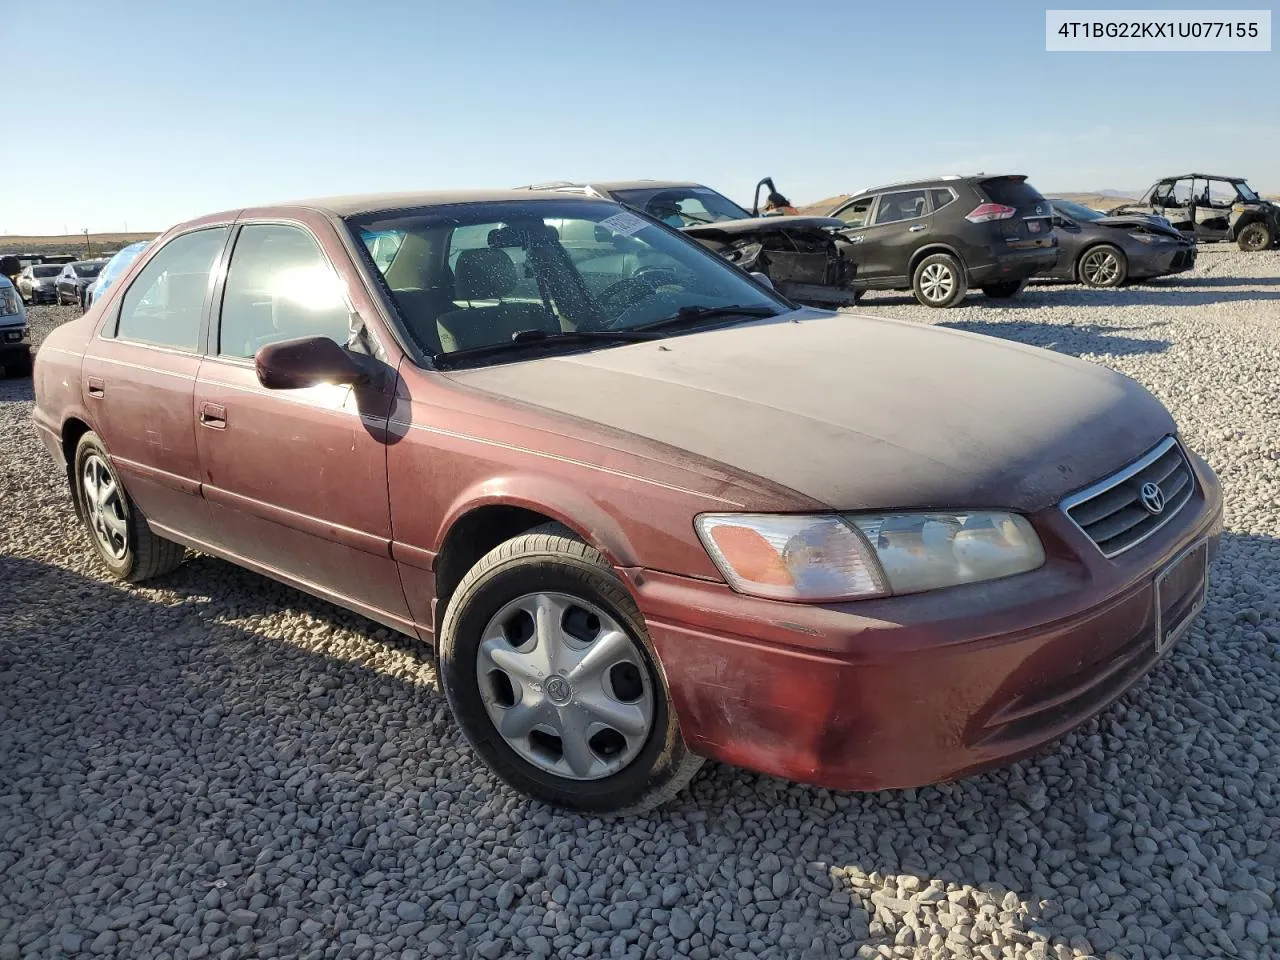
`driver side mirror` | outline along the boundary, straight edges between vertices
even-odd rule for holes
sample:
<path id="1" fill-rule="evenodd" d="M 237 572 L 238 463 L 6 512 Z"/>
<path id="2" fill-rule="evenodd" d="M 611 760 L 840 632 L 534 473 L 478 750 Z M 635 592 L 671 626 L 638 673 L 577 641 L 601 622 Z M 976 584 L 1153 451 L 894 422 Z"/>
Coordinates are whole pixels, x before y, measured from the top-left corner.
<path id="1" fill-rule="evenodd" d="M 351 385 L 368 379 L 366 372 L 349 352 L 327 337 L 311 336 L 277 342 L 261 347 L 255 355 L 255 368 L 259 384 L 269 389 L 297 389 L 327 383 Z"/>
<path id="2" fill-rule="evenodd" d="M 749 275 L 760 284 L 771 290 L 775 289 L 769 277 L 764 273 L 756 271 L 752 271 Z"/>

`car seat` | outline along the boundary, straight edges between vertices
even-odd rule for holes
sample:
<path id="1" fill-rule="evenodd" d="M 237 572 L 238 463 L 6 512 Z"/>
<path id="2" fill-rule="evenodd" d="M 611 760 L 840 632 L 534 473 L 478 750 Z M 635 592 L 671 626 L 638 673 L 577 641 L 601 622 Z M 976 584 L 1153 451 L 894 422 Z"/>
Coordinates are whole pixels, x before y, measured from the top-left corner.
<path id="1" fill-rule="evenodd" d="M 520 330 L 539 329 L 552 333 L 560 330 L 559 322 L 542 304 L 526 302 L 502 302 L 518 285 L 518 276 L 515 264 L 505 250 L 492 248 L 463 249 L 453 266 L 456 300 L 466 302 L 467 306 L 441 315 L 436 321 L 442 350 L 448 352 L 507 341 Z"/>

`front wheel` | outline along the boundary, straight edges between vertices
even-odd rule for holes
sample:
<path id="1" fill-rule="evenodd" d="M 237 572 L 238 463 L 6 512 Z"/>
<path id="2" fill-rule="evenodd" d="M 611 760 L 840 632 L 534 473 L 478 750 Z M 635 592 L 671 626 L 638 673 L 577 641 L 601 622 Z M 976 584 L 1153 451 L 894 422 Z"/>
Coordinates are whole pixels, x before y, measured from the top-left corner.
<path id="1" fill-rule="evenodd" d="M 1119 287 L 1127 279 L 1127 258 L 1119 248 L 1109 244 L 1100 244 L 1088 249 L 1081 257 L 1077 269 L 1079 280 L 1087 286 L 1104 289 Z"/>
<path id="2" fill-rule="evenodd" d="M 913 275 L 913 291 L 917 301 L 926 306 L 936 308 L 950 307 L 962 301 L 967 291 L 967 279 L 961 263 L 951 254 L 939 253 L 925 257 L 917 266 Z"/>
<path id="3" fill-rule="evenodd" d="M 686 748 L 639 611 L 604 556 L 558 524 L 547 524 L 504 543 L 482 558 L 460 583 L 447 608 L 440 634 L 439 665 L 443 690 L 467 740 L 499 777 L 521 792 L 560 807 L 599 814 L 638 812 L 663 804 L 685 787 L 703 762 Z"/>
<path id="4" fill-rule="evenodd" d="M 1269 226 L 1265 222 L 1257 221 L 1244 227 L 1237 235 L 1237 243 L 1240 250 L 1247 252 L 1254 252 L 1266 250 L 1273 244 L 1274 237 Z"/>
<path id="5" fill-rule="evenodd" d="M 1005 281 L 984 285 L 981 290 L 987 297 L 995 299 L 1006 299 L 1014 297 L 1022 291 L 1026 285 L 1026 279 L 1016 281 Z"/>
<path id="6" fill-rule="evenodd" d="M 85 525 L 98 558 L 116 578 L 129 582 L 138 582 L 170 572 L 182 563 L 185 552 L 183 546 L 155 535 L 120 482 L 100 437 L 91 431 L 82 436 L 77 446 L 73 469 L 73 491 L 78 512 Z"/>

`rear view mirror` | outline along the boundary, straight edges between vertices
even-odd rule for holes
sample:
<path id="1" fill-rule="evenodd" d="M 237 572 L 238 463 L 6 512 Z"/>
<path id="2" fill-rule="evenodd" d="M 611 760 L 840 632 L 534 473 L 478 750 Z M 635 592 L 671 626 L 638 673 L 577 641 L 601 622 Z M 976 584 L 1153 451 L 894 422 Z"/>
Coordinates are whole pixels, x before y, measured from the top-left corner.
<path id="1" fill-rule="evenodd" d="M 750 272 L 750 276 L 757 281 L 757 282 L 771 290 L 775 289 L 770 279 L 766 274 L 756 271 Z"/>
<path id="2" fill-rule="evenodd" d="M 354 384 L 365 379 L 366 373 L 349 352 L 327 337 L 313 336 L 282 341 L 261 347 L 255 357 L 255 367 L 258 381 L 267 389 L 297 389 L 325 383 L 338 384 Z"/>

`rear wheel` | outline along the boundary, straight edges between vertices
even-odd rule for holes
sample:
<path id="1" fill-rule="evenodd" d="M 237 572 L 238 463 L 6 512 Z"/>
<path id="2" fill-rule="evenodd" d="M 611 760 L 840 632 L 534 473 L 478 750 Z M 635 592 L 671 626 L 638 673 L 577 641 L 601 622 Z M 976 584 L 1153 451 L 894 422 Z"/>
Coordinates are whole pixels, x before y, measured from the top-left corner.
<path id="1" fill-rule="evenodd" d="M 1026 285 L 1026 279 L 1016 281 L 1004 281 L 985 285 L 981 288 L 983 293 L 988 297 L 996 299 L 1005 299 L 1014 297 L 1022 291 Z"/>
<path id="2" fill-rule="evenodd" d="M 1100 244 L 1086 250 L 1079 260 L 1077 271 L 1080 282 L 1093 288 L 1115 288 L 1124 283 L 1127 277 L 1127 258 L 1119 248 L 1109 244 Z"/>
<path id="3" fill-rule="evenodd" d="M 1237 239 L 1238 246 L 1242 251 L 1255 252 L 1268 249 L 1275 239 L 1270 228 L 1265 222 L 1256 221 L 1247 225 L 1238 232 Z"/>
<path id="4" fill-rule="evenodd" d="M 920 261 L 913 274 L 913 291 L 916 298 L 923 305 L 936 308 L 951 307 L 962 300 L 967 292 L 967 280 L 962 266 L 954 256 L 944 253 L 938 253 L 926 257 Z"/>
<path id="5" fill-rule="evenodd" d="M 91 431 L 81 436 L 74 459 L 73 490 L 78 510 L 98 557 L 113 575 L 128 582 L 138 582 L 170 572 L 179 566 L 185 553 L 185 547 L 155 535 L 128 495 L 115 472 L 101 439 Z"/>
<path id="6" fill-rule="evenodd" d="M 460 583 L 448 605 L 439 637 L 439 673 L 448 701 L 468 741 L 497 775 L 519 791 L 557 806 L 594 813 L 637 812 L 661 805 L 685 787 L 702 763 L 684 744 L 638 609 L 604 556 L 558 524 L 548 524 L 500 545 L 479 561 Z"/>

